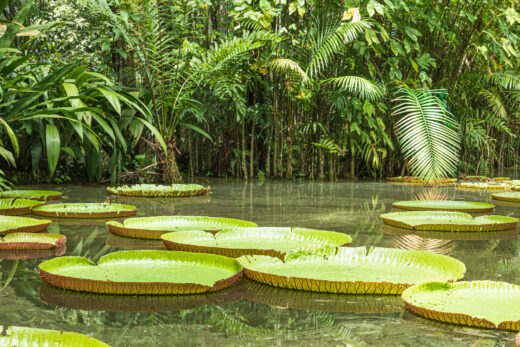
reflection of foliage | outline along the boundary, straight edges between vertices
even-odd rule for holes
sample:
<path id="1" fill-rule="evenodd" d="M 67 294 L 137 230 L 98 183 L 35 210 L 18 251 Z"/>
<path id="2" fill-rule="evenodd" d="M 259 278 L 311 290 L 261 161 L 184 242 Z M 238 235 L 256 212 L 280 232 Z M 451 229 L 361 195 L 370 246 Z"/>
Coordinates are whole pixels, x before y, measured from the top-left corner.
<path id="1" fill-rule="evenodd" d="M 409 250 L 424 251 L 432 253 L 448 255 L 454 251 L 456 247 L 455 241 L 434 239 L 428 238 L 424 238 L 417 235 L 409 234 L 411 235 L 406 235 L 396 236 L 393 243 L 394 247 L 402 249 Z"/>
<path id="2" fill-rule="evenodd" d="M 99 227 L 96 227 L 86 239 L 81 239 L 75 248 L 70 254 L 74 256 L 83 256 L 88 258 L 93 261 L 97 261 L 102 256 L 108 253 L 110 246 L 106 245 L 95 253 L 95 248 L 93 247 L 93 243 L 100 232 Z"/>
<path id="3" fill-rule="evenodd" d="M 415 194 L 413 200 L 447 200 L 448 198 L 448 191 L 446 190 L 439 190 L 436 186 L 428 189 L 425 189 Z"/>

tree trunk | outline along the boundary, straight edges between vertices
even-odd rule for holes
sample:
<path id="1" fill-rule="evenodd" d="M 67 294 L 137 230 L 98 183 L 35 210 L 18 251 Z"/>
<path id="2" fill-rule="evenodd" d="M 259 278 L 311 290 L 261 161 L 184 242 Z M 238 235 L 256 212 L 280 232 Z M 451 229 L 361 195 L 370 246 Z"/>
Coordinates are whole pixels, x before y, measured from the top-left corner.
<path id="1" fill-rule="evenodd" d="M 167 144 L 168 153 L 165 155 L 161 155 L 164 157 L 163 162 L 163 181 L 166 183 L 173 183 L 180 182 L 182 179 L 178 166 L 175 155 L 176 151 L 175 141 L 168 141 Z"/>

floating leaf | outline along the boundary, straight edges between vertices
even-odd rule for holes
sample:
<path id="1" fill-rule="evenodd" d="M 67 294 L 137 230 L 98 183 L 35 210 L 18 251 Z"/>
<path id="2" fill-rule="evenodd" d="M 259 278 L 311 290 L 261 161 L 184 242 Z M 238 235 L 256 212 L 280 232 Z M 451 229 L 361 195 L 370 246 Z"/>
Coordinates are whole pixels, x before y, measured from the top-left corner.
<path id="1" fill-rule="evenodd" d="M 137 212 L 136 207 L 131 205 L 104 203 L 72 203 L 68 204 L 55 204 L 40 206 L 33 209 L 34 214 L 50 217 L 73 218 L 98 218 L 121 217 L 134 216 Z"/>
<path id="2" fill-rule="evenodd" d="M 208 193 L 211 189 L 211 187 L 206 187 L 195 184 L 178 184 L 166 185 L 144 184 L 140 184 L 136 185 L 115 187 L 107 187 L 107 191 L 113 194 L 138 197 L 186 197 L 202 195 Z"/>
<path id="3" fill-rule="evenodd" d="M 491 204 L 476 202 L 441 200 L 415 200 L 413 201 L 400 201 L 392 204 L 392 207 L 406 210 L 419 211 L 449 211 L 458 212 L 481 213 L 489 212 L 493 211 L 495 206 Z"/>

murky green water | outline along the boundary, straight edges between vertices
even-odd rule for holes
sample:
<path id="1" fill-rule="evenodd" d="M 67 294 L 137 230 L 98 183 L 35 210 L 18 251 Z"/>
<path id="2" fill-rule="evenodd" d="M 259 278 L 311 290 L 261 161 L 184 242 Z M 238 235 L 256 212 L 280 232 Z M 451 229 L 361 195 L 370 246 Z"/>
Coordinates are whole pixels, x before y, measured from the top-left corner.
<path id="1" fill-rule="evenodd" d="M 430 321 L 406 312 L 399 297 L 332 295 L 274 289 L 244 280 L 234 287 L 211 295 L 155 297 L 124 297 L 67 293 L 42 285 L 36 267 L 45 258 L 20 260 L 0 260 L 0 324 L 65 330 L 88 334 L 115 346 L 373 346 L 514 346 L 514 333 L 452 326 Z M 352 246 L 371 245 L 412 249 L 424 249 L 452 256 L 463 261 L 468 269 L 466 280 L 489 279 L 520 283 L 520 242 L 515 235 L 505 236 L 506 240 L 446 240 L 424 239 L 417 236 L 393 235 L 391 229 L 382 231 L 379 214 L 390 211 L 392 201 L 409 199 L 426 188 L 372 182 L 338 183 L 210 181 L 197 181 L 214 187 L 212 196 L 179 200 L 135 198 L 111 198 L 115 202 L 133 203 L 139 207 L 139 216 L 174 215 L 201 215 L 230 217 L 251 220 L 262 226 L 291 226 L 310 227 L 349 233 L 354 239 Z M 67 255 L 81 255 L 96 260 L 102 255 L 122 249 L 141 248 L 163 249 L 161 242 L 132 240 L 109 235 L 102 221 L 56 220 L 49 230 L 67 235 Z M 105 202 L 106 196 L 103 187 L 69 186 L 43 186 L 64 192 L 63 202 Z M 449 198 L 489 202 L 489 193 L 461 191 L 453 188 L 438 188 L 448 192 Z M 497 206 L 496 213 L 520 217 L 520 208 Z"/>

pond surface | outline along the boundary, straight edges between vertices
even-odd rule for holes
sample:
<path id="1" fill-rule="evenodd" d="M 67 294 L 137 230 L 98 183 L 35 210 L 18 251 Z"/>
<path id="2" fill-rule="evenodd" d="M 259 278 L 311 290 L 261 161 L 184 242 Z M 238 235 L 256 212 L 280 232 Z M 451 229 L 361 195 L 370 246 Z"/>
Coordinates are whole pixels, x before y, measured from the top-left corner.
<path id="1" fill-rule="evenodd" d="M 88 334 L 114 346 L 393 346 L 514 346 L 514 334 L 510 332 L 477 329 L 447 325 L 424 319 L 406 311 L 400 298 L 393 296 L 364 296 L 320 294 L 277 289 L 242 280 L 238 285 L 210 295 L 194 296 L 124 297 L 70 293 L 66 295 L 41 283 L 37 268 L 39 263 L 46 258 L 18 260 L 0 259 L 0 324 L 64 330 Z M 449 240 L 427 239 L 414 235 L 398 235 L 391 229 L 384 229 L 378 215 L 392 210 L 391 203 L 398 200 L 409 200 L 418 194 L 424 193 L 428 188 L 377 182 L 250 182 L 200 179 L 196 182 L 213 186 L 212 196 L 183 199 L 111 198 L 112 202 L 123 202 L 138 205 L 140 216 L 179 215 L 199 215 L 229 217 L 254 221 L 261 226 L 296 226 L 332 230 L 349 234 L 354 238 L 352 246 L 367 245 L 427 250 L 452 256 L 464 262 L 468 269 L 465 279 L 487 279 L 520 283 L 520 243 L 516 235 L 503 235 L 504 240 Z M 73 220 L 56 220 L 49 230 L 67 235 L 66 255 L 80 255 L 96 260 L 102 255 L 124 249 L 164 249 L 161 241 L 142 241 L 117 237 L 108 233 L 103 221 Z M 64 193 L 63 202 L 104 202 L 107 196 L 103 187 L 75 186 L 35 186 L 23 188 L 60 190 Z M 490 202 L 489 192 L 462 191 L 450 188 L 437 188 L 451 199 Z M 520 208 L 497 206 L 495 213 L 519 217 Z"/>

